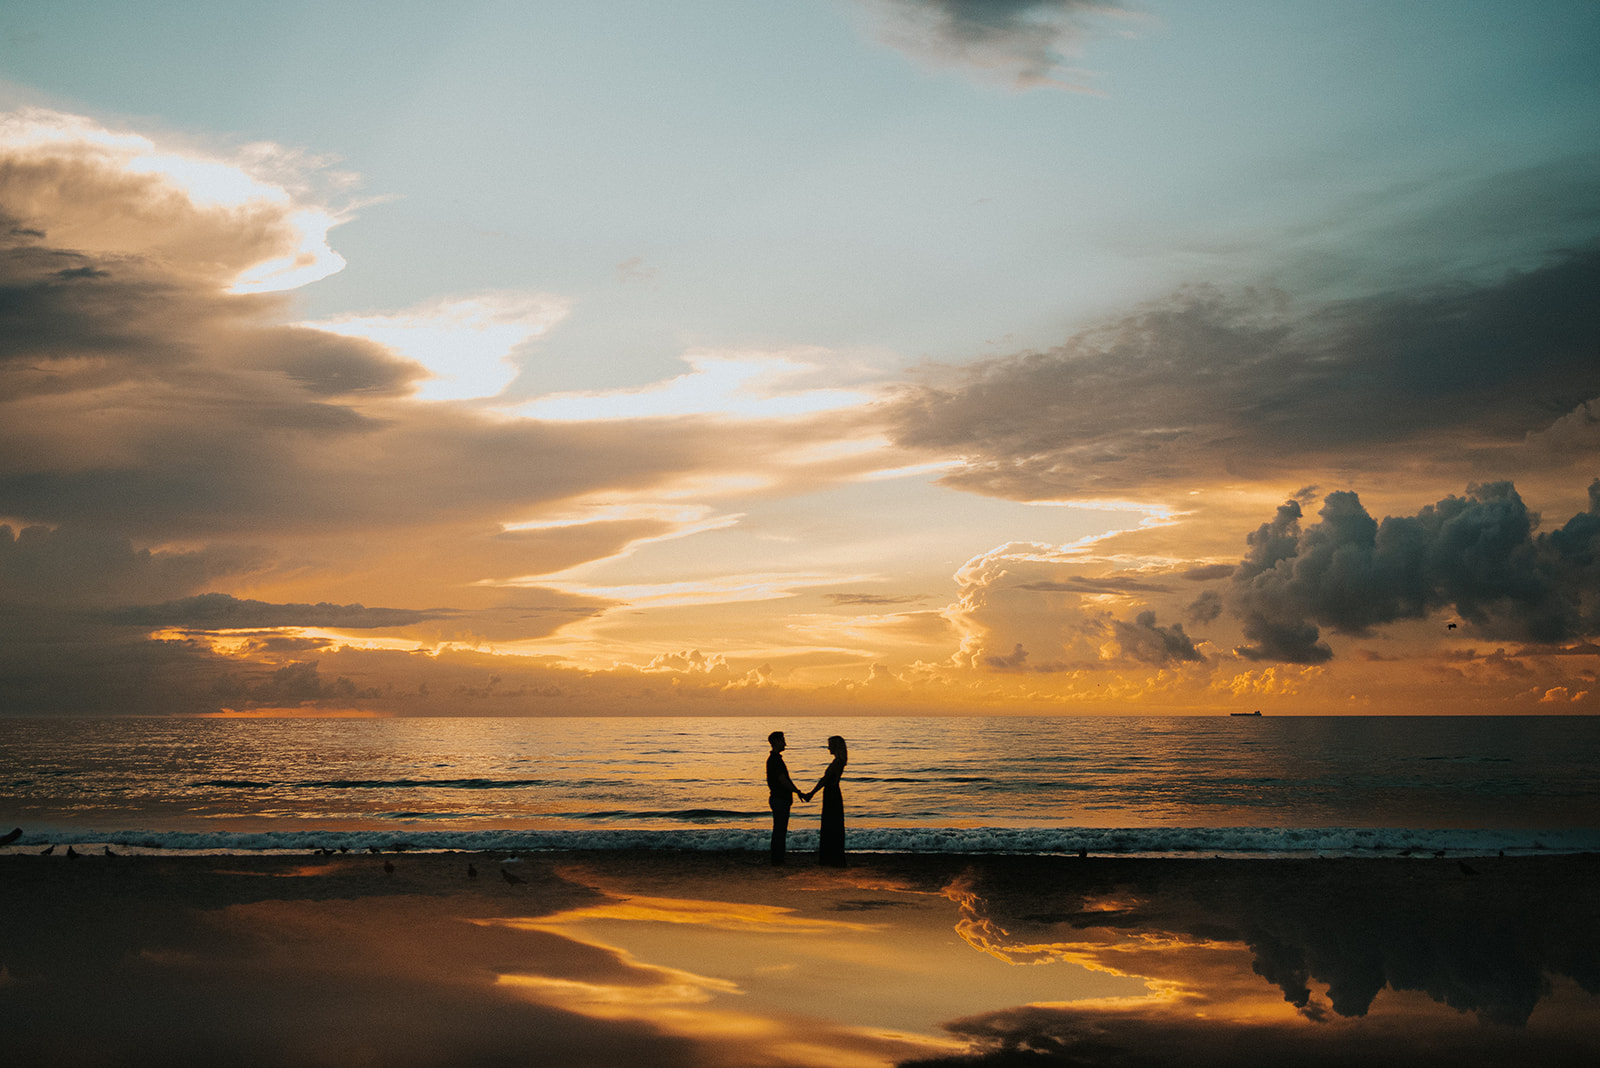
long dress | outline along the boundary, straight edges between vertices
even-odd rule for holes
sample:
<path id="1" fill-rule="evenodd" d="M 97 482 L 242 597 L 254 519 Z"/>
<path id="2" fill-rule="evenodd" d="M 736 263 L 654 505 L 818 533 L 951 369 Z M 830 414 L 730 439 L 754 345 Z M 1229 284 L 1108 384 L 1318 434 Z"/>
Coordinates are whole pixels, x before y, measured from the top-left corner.
<path id="1" fill-rule="evenodd" d="M 819 862 L 824 865 L 846 867 L 845 850 L 844 812 L 840 780 L 846 761 L 841 757 L 835 757 L 824 773 L 822 782 L 823 794 L 819 842 Z"/>

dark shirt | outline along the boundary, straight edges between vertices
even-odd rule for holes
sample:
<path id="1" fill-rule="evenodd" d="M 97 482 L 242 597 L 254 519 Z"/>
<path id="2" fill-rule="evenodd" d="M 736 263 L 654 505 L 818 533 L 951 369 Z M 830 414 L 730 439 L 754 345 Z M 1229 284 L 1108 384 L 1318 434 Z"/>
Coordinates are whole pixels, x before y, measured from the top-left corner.
<path id="1" fill-rule="evenodd" d="M 786 805 L 790 803 L 792 794 L 798 792 L 791 779 L 785 763 L 780 753 L 774 750 L 767 758 L 766 771 L 770 797 L 773 802 Z"/>

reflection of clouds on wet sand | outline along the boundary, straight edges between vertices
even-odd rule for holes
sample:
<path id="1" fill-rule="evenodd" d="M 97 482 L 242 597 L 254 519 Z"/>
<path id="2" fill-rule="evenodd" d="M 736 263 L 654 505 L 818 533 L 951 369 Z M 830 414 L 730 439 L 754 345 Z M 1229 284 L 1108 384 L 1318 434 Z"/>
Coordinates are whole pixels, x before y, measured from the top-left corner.
<path id="1" fill-rule="evenodd" d="M 705 1041 L 762 1035 L 763 1048 L 795 1064 L 896 1063 L 908 1057 L 965 1050 L 966 1041 L 953 1041 L 938 1027 L 941 1021 L 978 1005 L 1001 1006 L 1038 993 L 1042 976 L 1024 976 L 993 959 L 976 954 L 952 932 L 956 917 L 942 894 L 863 871 L 822 875 L 796 871 L 790 880 L 741 879 L 738 902 L 630 893 L 639 880 L 596 871 L 569 871 L 566 876 L 614 897 L 546 916 L 485 921 L 521 929 L 551 931 L 610 952 L 648 969 L 670 960 L 672 969 L 653 990 L 598 990 L 553 984 L 533 975 L 507 974 L 500 979 L 541 1003 L 603 1018 L 645 1020 L 664 1031 Z M 1047 986 L 1059 998 L 1100 996 L 1126 982 L 1068 966 Z M 704 893 L 715 888 L 702 876 L 687 883 L 673 878 L 667 888 Z M 746 1063 L 762 1063 L 748 1050 Z"/>
<path id="2" fill-rule="evenodd" d="M 1048 857 L 863 856 L 847 871 L 774 870 L 740 854 L 621 853 L 524 857 L 516 884 L 467 877 L 464 857 L 436 856 L 355 857 L 309 863 L 304 858 L 6 857 L 0 885 L 0 1015 L 31 1024 L 7 1035 L 7 1051 L 24 1063 L 452 1064 L 521 1062 L 593 1066 L 1114 1065 L 1531 1063 L 1588 1065 L 1600 1034 L 1600 917 L 1591 888 L 1600 876 L 1600 857 L 1481 858 L 1470 877 L 1452 861 L 1153 861 Z"/>
<path id="3" fill-rule="evenodd" d="M 976 1047 L 966 1055 L 913 1062 L 922 1065 L 1042 1063 L 1194 1064 L 1321 1063 L 1592 1063 L 1600 1022 L 1600 910 L 1590 889 L 1600 864 L 1586 857 L 1518 861 L 1475 860 L 1471 869 L 1452 862 L 1282 862 L 1266 865 L 1219 862 L 1105 862 L 1056 871 L 1073 877 L 1047 882 L 1030 858 L 984 865 L 946 889 L 962 909 L 961 935 L 982 952 L 1021 964 L 1060 960 L 1147 979 L 1146 996 L 1060 1004 L 1038 1002 L 957 1019 L 945 1026 Z"/>
<path id="4" fill-rule="evenodd" d="M 867 1066 L 891 1064 L 906 1057 L 965 1048 L 963 1043 L 883 1029 L 856 1029 L 808 1012 L 803 1000 L 784 1011 L 760 996 L 765 986 L 788 986 L 801 966 L 761 945 L 775 935 L 804 936 L 823 957 L 854 935 L 873 933 L 882 927 L 802 915 L 794 909 L 775 905 L 638 896 L 620 898 L 537 917 L 482 920 L 481 925 L 550 933 L 609 955 L 627 972 L 622 981 L 581 981 L 513 970 L 497 976 L 498 984 L 538 1003 L 594 1019 L 636 1021 L 701 1044 L 705 1063 Z M 631 951 L 602 940 L 617 933 L 645 953 L 683 959 L 685 934 L 697 942 L 696 965 L 721 970 L 721 976 L 647 963 Z M 732 937 L 707 943 L 703 940 L 713 932 Z M 628 938 L 652 928 L 656 937 Z"/>

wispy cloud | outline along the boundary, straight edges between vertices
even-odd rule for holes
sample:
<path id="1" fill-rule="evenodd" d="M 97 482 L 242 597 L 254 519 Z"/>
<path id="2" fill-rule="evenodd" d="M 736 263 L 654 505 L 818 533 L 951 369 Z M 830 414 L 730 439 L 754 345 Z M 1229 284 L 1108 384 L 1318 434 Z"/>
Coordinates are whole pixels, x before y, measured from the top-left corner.
<path id="1" fill-rule="evenodd" d="M 358 604 L 273 604 L 216 593 L 211 593 L 154 605 L 125 607 L 106 613 L 107 620 L 118 624 L 157 628 L 171 627 L 195 630 L 217 630 L 304 627 L 350 629 L 391 629 L 455 614 L 440 610 L 425 611 L 387 608 L 371 608 Z"/>
<path id="2" fill-rule="evenodd" d="M 1091 73 L 1069 65 L 1083 50 L 1084 42 L 1113 23 L 1125 32 L 1134 17 L 1114 4 L 1087 0 L 861 0 L 875 18 L 877 34 L 887 43 L 933 65 L 957 68 L 978 78 L 1018 89 L 1051 88 L 1094 93 Z"/>
<path id="3" fill-rule="evenodd" d="M 872 391 L 819 384 L 820 368 L 812 351 L 726 353 L 690 352 L 683 357 L 692 370 L 669 380 L 635 388 L 550 394 L 516 408 L 519 415 L 545 420 L 586 421 L 702 416 L 766 419 L 808 415 L 862 406 L 878 398 Z"/>
<path id="4" fill-rule="evenodd" d="M 341 335 L 371 340 L 424 367 L 429 375 L 418 384 L 416 396 L 425 400 L 466 400 L 493 397 L 509 385 L 519 371 L 512 357 L 518 348 L 545 333 L 568 313 L 570 302 L 554 295 L 496 293 L 464 298 L 432 301 L 419 306 L 388 314 L 344 315 L 297 325 Z"/>

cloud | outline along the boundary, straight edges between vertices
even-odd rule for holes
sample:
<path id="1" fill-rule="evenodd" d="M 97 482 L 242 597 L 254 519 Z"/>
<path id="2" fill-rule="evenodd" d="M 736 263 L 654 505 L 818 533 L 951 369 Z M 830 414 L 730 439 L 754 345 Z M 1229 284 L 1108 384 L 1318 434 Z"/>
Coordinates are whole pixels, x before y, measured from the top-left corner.
<path id="1" fill-rule="evenodd" d="M 1012 648 L 1011 652 L 1003 655 L 991 654 L 982 657 L 982 663 L 990 669 L 1000 671 L 1018 671 L 1026 668 L 1029 654 L 1020 643 L 1015 643 Z"/>
<path id="2" fill-rule="evenodd" d="M 1235 570 L 1235 566 L 1231 564 L 1211 564 L 1188 569 L 1181 573 L 1181 577 L 1191 581 L 1210 581 L 1218 579 L 1231 577 Z"/>
<path id="3" fill-rule="evenodd" d="M 231 704 L 293 706 L 324 700 L 348 701 L 379 696 L 378 690 L 361 690 L 350 678 L 341 676 L 329 681 L 321 676 L 317 660 L 290 664 L 270 671 L 229 674 L 218 679 L 213 688 L 216 698 Z"/>
<path id="4" fill-rule="evenodd" d="M 935 66 L 957 68 L 981 80 L 995 82 L 1016 89 L 1051 88 L 1090 92 L 1087 72 L 1065 66 L 1069 58 L 1079 55 L 1083 41 L 1098 30 L 1098 24 L 1111 17 L 1129 18 L 1113 4 L 1087 0 L 867 0 L 877 20 L 877 34 L 886 43 Z"/>
<path id="5" fill-rule="evenodd" d="M 435 301 L 391 314 L 339 316 L 298 325 L 335 334 L 369 339 L 426 368 L 429 376 L 418 386 L 417 397 L 426 400 L 461 400 L 491 397 L 501 392 L 516 376 L 518 369 L 511 357 L 517 348 L 548 331 L 567 314 L 571 302 L 551 295 L 495 293 L 460 299 Z"/>
<path id="6" fill-rule="evenodd" d="M 970 561 L 956 574 L 961 586 L 959 601 L 944 612 L 963 637 L 956 663 L 983 671 L 1044 674 L 1096 671 L 1138 664 L 1168 668 L 1207 661 L 1181 623 L 1161 625 L 1147 602 L 1167 600 L 1172 588 L 1138 574 L 1072 574 L 1075 570 L 1105 564 L 1082 549 L 1012 542 Z M 1131 619 L 1117 618 L 1105 605 L 1132 601 L 1140 606 Z"/>
<path id="7" fill-rule="evenodd" d="M 559 297 L 489 294 L 378 316 L 305 324 L 280 290 L 309 281 L 342 262 L 317 250 L 339 212 L 317 201 L 291 153 L 259 145 L 231 160 L 187 156 L 78 117 L 31 111 L 0 116 L 0 626 L 12 644 L 0 652 L 5 711 L 199 711 L 215 705 L 214 679 L 231 676 L 246 655 L 270 676 L 306 648 L 214 645 L 204 630 L 291 627 L 404 631 L 404 636 L 365 636 L 364 665 L 419 676 L 416 647 L 536 640 L 612 608 L 616 599 L 537 581 L 644 545 L 739 522 L 739 516 L 704 502 L 739 492 L 840 481 L 882 465 L 880 432 L 860 407 L 875 391 L 826 389 L 836 371 L 814 349 L 728 362 L 711 357 L 663 392 L 709 391 L 706 409 L 644 403 L 627 418 L 544 420 L 486 406 L 430 402 L 427 384 L 455 371 L 463 336 L 481 343 L 464 363 L 502 377 L 457 390 L 459 397 L 495 390 L 509 370 L 502 357 L 565 311 Z M 649 604 L 722 602 L 788 595 L 796 587 L 858 581 L 846 573 L 738 575 L 721 583 L 626 587 Z M 547 664 L 526 680 L 530 693 L 550 684 Z M 155 642 L 129 634 L 131 626 L 171 632 Z M 750 417 L 723 420 L 729 403 Z"/>
<path id="8" fill-rule="evenodd" d="M 154 605 L 130 606 L 108 613 L 106 618 L 113 623 L 155 628 L 180 628 L 197 630 L 252 629 L 291 627 L 307 627 L 341 629 L 389 629 L 456 615 L 446 610 L 423 611 L 387 608 L 368 608 L 359 604 L 274 604 L 253 600 L 242 600 L 223 593 L 210 593 Z"/>
<path id="9" fill-rule="evenodd" d="M 1292 500 L 1279 508 L 1275 517 L 1247 536 L 1248 552 L 1233 577 L 1228 600 L 1252 644 L 1236 650 L 1248 659 L 1316 663 L 1332 658 L 1332 648 L 1319 639 L 1321 625 L 1346 635 L 1365 636 L 1375 627 L 1449 608 L 1483 636 L 1552 643 L 1600 635 L 1600 479 L 1589 486 L 1590 508 L 1553 531 L 1535 533 L 1540 517 L 1530 512 L 1510 482 L 1469 487 L 1465 497 L 1450 496 L 1412 515 L 1373 520 L 1353 492 L 1328 493 L 1316 523 L 1302 529 L 1300 504 Z"/>
<path id="10" fill-rule="evenodd" d="M 34 525 L 15 531 L 8 525 L 0 524 L 0 609 L 25 605 L 58 608 L 129 605 L 189 593 L 221 578 L 251 572 L 265 563 L 262 552 L 227 548 L 192 551 L 136 549 L 128 539 L 107 532 L 71 527 L 56 529 Z"/>
<path id="11" fill-rule="evenodd" d="M 29 135 L 0 139 L 0 515 L 23 524 L 84 525 L 145 541 L 437 530 L 452 523 L 481 529 L 536 519 L 543 507 L 600 494 L 642 495 L 709 469 L 759 484 L 775 469 L 795 478 L 794 447 L 816 449 L 843 428 L 859 439 L 861 416 L 827 412 L 861 402 L 869 393 L 818 388 L 823 371 L 807 356 L 749 362 L 708 360 L 664 389 L 674 400 L 640 405 L 625 419 L 552 421 L 420 402 L 411 391 L 430 375 L 453 372 L 461 335 L 488 342 L 467 363 L 505 373 L 500 357 L 561 313 L 558 298 L 487 296 L 315 327 L 289 324 L 285 297 L 231 292 L 236 276 L 303 242 L 295 221 L 313 207 L 238 170 L 235 183 L 252 194 L 238 205 L 189 194 L 186 171 L 130 171 L 140 156 L 114 148 L 128 138 L 71 116 L 33 117 Z M 734 426 L 685 416 L 702 387 L 715 396 L 707 411 L 754 404 L 750 414 L 788 416 L 781 425 L 752 418 Z M 228 169 L 216 163 L 205 178 L 223 186 Z M 480 382 L 457 396 L 493 388 Z"/>
<path id="12" fill-rule="evenodd" d="M 1423 470 L 1475 478 L 1484 466 L 1519 464 L 1557 472 L 1593 455 L 1595 440 L 1588 403 L 1600 396 L 1600 322 L 1589 312 L 1593 293 L 1600 290 L 1600 250 L 1555 255 L 1547 264 L 1483 284 L 1462 284 L 1380 294 L 1298 311 L 1280 294 L 1195 287 L 1076 335 L 1055 349 L 982 362 L 951 375 L 952 382 L 909 389 L 895 407 L 896 439 L 901 445 L 963 453 L 968 461 L 943 481 L 957 488 L 1019 500 L 1154 499 L 1225 477 L 1236 482 L 1280 482 L 1317 472 Z"/>
<path id="13" fill-rule="evenodd" d="M 826 355 L 819 350 L 801 349 L 794 352 L 742 352 L 736 353 L 690 352 L 683 357 L 692 370 L 671 379 L 639 388 L 551 394 L 517 407 L 518 414 L 544 420 L 622 420 L 670 416 L 701 415 L 748 419 L 793 417 L 860 407 L 876 399 L 875 393 L 862 388 L 849 389 L 835 388 L 835 380 L 823 363 Z"/>
<path id="14" fill-rule="evenodd" d="M 1168 593 L 1169 587 L 1131 578 L 1112 576 L 1091 577 L 1079 576 L 1060 581 L 1040 581 L 1021 584 L 1016 588 L 1036 592 L 1066 592 L 1096 595 L 1104 594 L 1123 595 L 1145 593 Z"/>
<path id="15" fill-rule="evenodd" d="M 110 131 L 81 117 L 32 108 L 0 115 L 0 202 L 16 221 L 13 235 L 49 237 L 55 246 L 113 257 L 132 255 L 158 258 L 171 270 L 239 292 L 268 292 L 300 286 L 340 270 L 345 262 L 327 246 L 326 233 L 339 220 L 335 213 L 314 205 L 298 203 L 285 188 L 255 176 L 242 162 L 162 149 L 140 135 Z"/>
<path id="16" fill-rule="evenodd" d="M 1195 648 L 1194 640 L 1185 633 L 1181 624 L 1173 624 L 1167 627 L 1157 625 L 1155 611 L 1145 611 L 1138 614 L 1132 622 L 1110 619 L 1107 624 L 1125 657 L 1152 665 L 1163 665 L 1175 661 L 1199 662 L 1206 658 Z"/>

